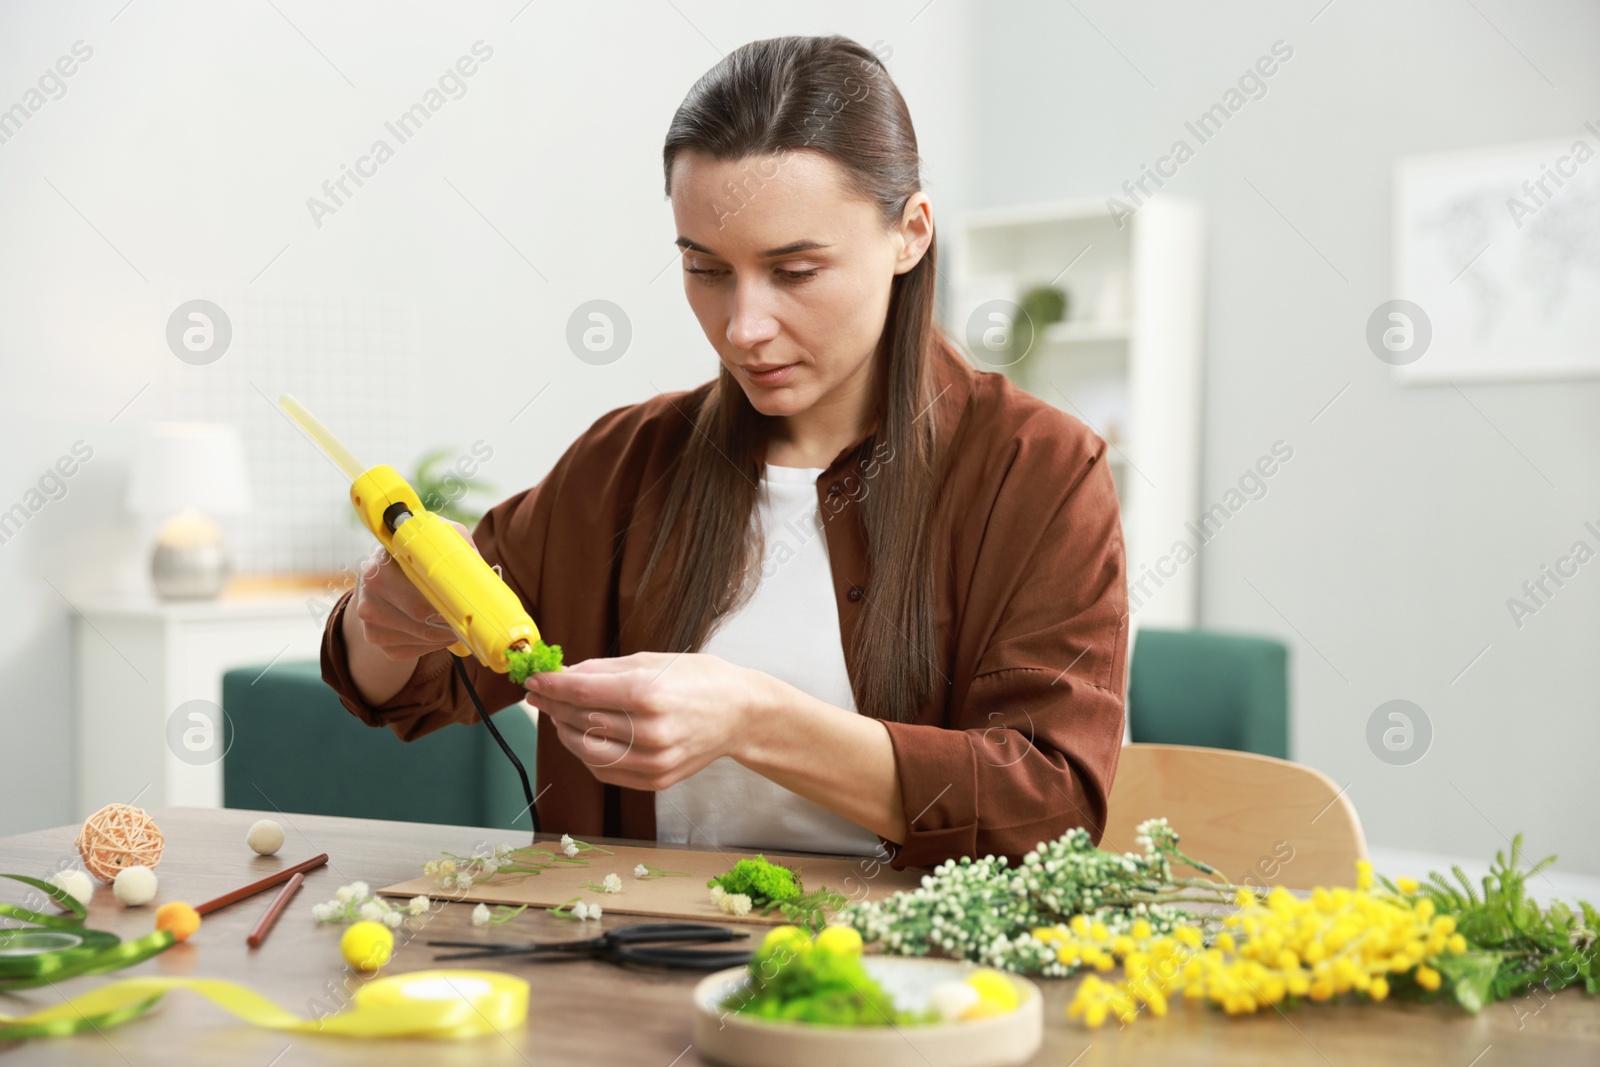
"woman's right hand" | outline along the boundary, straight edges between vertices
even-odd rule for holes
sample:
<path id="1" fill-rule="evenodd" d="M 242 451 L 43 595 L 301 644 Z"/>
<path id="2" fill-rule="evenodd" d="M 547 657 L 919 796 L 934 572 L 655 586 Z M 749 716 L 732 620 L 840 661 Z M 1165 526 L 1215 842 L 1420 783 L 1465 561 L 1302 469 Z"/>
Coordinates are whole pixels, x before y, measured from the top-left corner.
<path id="1" fill-rule="evenodd" d="M 460 640 L 435 609 L 411 582 L 381 544 L 361 565 L 355 592 L 345 614 L 347 627 L 354 623 L 354 635 L 347 629 L 347 637 L 356 636 L 391 660 L 413 661 L 427 653 L 456 644 Z M 462 523 L 448 520 L 469 544 L 473 544 L 471 533 Z"/>

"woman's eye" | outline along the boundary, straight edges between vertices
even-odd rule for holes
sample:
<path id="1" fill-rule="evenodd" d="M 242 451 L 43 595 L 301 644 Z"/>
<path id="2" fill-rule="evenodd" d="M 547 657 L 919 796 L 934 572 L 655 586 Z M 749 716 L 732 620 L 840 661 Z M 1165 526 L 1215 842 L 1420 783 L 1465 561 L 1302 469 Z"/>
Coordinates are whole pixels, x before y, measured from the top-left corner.
<path id="1" fill-rule="evenodd" d="M 817 276 L 820 268 L 812 268 L 801 270 L 775 268 L 774 273 L 778 279 L 786 283 L 795 284 L 802 283 Z M 712 268 L 696 267 L 685 265 L 684 269 L 687 274 L 695 275 L 701 282 L 709 284 L 719 282 L 731 273 L 725 268 Z"/>

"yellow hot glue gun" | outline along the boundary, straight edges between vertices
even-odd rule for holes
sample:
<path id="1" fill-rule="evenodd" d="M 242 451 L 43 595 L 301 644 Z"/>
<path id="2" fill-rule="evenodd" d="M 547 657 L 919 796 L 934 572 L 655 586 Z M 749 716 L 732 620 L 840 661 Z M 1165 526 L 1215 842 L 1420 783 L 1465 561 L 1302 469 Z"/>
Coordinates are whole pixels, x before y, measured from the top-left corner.
<path id="1" fill-rule="evenodd" d="M 500 674 L 508 674 L 507 650 L 531 648 L 541 635 L 516 594 L 447 520 L 425 508 L 415 491 L 394 468 L 383 464 L 364 469 L 349 450 L 291 394 L 281 394 L 279 404 L 351 480 L 350 497 L 359 518 L 448 625 L 459 640 L 449 649 L 462 658 L 470 652 L 484 665 Z"/>

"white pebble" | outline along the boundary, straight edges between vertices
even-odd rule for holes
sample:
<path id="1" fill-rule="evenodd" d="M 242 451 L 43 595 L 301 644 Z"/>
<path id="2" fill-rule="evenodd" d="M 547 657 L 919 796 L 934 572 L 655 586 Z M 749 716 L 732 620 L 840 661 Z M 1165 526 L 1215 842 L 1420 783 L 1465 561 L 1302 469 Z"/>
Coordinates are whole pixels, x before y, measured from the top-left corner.
<path id="1" fill-rule="evenodd" d="M 271 819 L 262 819 L 253 823 L 247 834 L 246 842 L 251 849 L 262 855 L 274 855 L 282 846 L 286 837 L 282 827 Z"/>
<path id="2" fill-rule="evenodd" d="M 113 883 L 113 892 L 118 901 L 127 906 L 141 906 L 153 899 L 157 891 L 157 879 L 151 868 L 141 865 L 133 865 L 119 871 Z"/>
<path id="3" fill-rule="evenodd" d="M 68 869 L 56 873 L 48 880 L 51 884 L 63 890 L 87 907 L 92 897 L 94 888 L 86 872 L 76 869 Z"/>

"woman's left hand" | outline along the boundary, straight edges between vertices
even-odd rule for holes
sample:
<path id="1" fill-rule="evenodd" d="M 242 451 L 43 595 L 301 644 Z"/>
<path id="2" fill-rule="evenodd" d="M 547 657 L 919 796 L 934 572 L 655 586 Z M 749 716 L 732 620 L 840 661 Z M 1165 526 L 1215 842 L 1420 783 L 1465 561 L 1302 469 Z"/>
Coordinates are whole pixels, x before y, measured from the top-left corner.
<path id="1" fill-rule="evenodd" d="M 722 755 L 735 755 L 746 721 L 773 679 L 764 673 L 739 666 L 710 654 L 641 652 L 622 657 L 589 659 L 555 671 L 535 673 L 527 679 L 528 702 L 551 716 L 561 740 L 601 781 L 641 790 L 659 791 L 689 776 Z"/>

